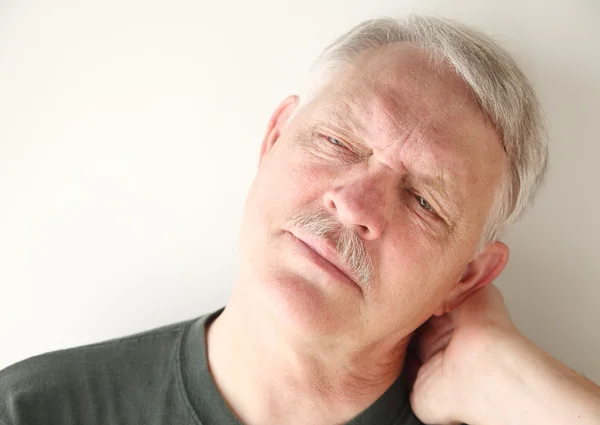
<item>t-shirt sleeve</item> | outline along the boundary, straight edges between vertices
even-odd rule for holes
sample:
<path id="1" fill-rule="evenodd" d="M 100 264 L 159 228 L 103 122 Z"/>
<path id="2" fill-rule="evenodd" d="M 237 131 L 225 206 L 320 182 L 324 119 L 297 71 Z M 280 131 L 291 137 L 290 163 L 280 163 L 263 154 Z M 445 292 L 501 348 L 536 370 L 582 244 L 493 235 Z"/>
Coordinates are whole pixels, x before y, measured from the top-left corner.
<path id="1" fill-rule="evenodd" d="M 74 406 L 64 406 L 72 400 L 77 400 L 81 394 L 74 398 L 69 392 L 74 392 L 73 388 L 64 385 L 65 381 L 71 380 L 85 384 L 86 378 L 85 374 L 78 375 L 77 371 L 73 367 L 71 355 L 55 352 L 30 358 L 8 367 L 0 372 L 0 425 L 31 425 L 57 423 L 71 424 L 74 418 L 69 418 L 69 411 Z"/>
<path id="2" fill-rule="evenodd" d="M 183 324 L 176 324 L 130 336 L 80 347 L 51 352 L 16 363 L 0 372 L 0 425 L 104 425 L 116 423 L 154 423 L 166 413 L 175 410 L 179 390 L 176 384 L 175 368 L 177 355 L 178 339 Z"/>

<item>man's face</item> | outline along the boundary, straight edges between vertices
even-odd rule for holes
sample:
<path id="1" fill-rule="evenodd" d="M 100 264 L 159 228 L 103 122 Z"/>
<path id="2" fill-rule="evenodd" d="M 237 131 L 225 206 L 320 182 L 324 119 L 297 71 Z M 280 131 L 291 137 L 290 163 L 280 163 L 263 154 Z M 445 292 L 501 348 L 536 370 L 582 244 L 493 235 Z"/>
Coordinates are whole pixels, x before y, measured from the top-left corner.
<path id="1" fill-rule="evenodd" d="M 464 83 L 449 70 L 433 69 L 426 54 L 409 45 L 396 45 L 363 54 L 357 64 L 337 75 L 312 101 L 287 121 L 296 104 L 288 100 L 275 114 L 264 143 L 259 168 L 246 203 L 240 243 L 242 281 L 246 291 L 283 323 L 298 332 L 346 338 L 364 346 L 392 337 L 405 338 L 435 312 L 442 312 L 458 293 L 473 283 L 465 279 L 503 171 L 505 159 L 499 136 L 480 111 Z"/>

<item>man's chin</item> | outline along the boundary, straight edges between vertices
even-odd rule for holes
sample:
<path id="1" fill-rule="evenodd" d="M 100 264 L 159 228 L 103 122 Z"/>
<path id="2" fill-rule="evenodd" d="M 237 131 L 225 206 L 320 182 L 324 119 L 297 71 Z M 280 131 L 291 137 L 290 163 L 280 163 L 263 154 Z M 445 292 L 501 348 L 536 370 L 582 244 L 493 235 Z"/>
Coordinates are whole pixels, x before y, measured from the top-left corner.
<path id="1" fill-rule="evenodd" d="M 357 318 L 358 311 L 353 311 L 352 306 L 356 304 L 351 301 L 324 291 L 321 284 L 315 283 L 297 276 L 277 276 L 256 281 L 252 284 L 259 287 L 254 288 L 260 295 L 262 307 L 272 314 L 277 323 L 295 333 L 314 335 L 324 335 L 343 332 L 351 323 L 353 318 Z"/>

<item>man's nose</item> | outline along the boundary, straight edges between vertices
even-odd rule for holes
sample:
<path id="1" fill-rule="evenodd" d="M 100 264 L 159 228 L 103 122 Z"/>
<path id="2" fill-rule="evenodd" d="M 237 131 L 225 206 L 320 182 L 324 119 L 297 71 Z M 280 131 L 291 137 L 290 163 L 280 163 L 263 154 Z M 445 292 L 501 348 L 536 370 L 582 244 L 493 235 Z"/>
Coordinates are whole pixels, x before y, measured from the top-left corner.
<path id="1" fill-rule="evenodd" d="M 323 197 L 326 209 L 337 217 L 344 226 L 351 228 L 364 240 L 375 240 L 381 236 L 390 218 L 392 205 L 386 182 L 374 176 L 365 176 L 351 181 L 336 185 L 327 190 Z"/>

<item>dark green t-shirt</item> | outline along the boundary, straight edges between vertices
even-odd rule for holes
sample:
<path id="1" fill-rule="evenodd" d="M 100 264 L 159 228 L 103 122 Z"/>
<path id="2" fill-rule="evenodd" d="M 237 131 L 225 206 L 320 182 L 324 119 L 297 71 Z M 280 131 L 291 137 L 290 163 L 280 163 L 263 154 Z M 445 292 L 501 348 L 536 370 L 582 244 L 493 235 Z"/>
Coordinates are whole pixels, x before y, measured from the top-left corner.
<path id="1" fill-rule="evenodd" d="M 0 371 L 0 425 L 187 425 L 241 425 L 239 421 L 221 396 L 208 369 L 205 340 L 205 327 L 208 322 L 218 316 L 221 310 L 207 316 L 100 343 L 54 352 L 30 358 Z M 409 406 L 407 390 L 400 377 L 377 401 L 351 421 L 350 425 L 420 425 Z"/>

